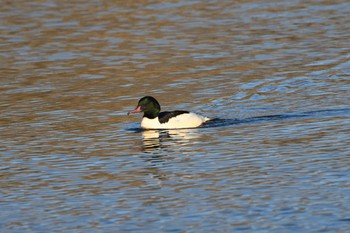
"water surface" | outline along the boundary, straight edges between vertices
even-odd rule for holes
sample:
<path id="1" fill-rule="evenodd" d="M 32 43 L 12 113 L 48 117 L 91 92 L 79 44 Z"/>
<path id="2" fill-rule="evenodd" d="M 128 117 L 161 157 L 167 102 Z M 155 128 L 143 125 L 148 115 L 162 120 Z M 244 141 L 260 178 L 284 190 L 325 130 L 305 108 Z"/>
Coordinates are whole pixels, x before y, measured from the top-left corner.
<path id="1" fill-rule="evenodd" d="M 344 232 L 350 228 L 350 152 L 349 148 L 350 116 L 349 94 L 350 86 L 350 21 L 348 1 L 225 1 L 76 1 L 15 1 L 3 1 L 0 8 L 1 51 L 0 106 L 0 226 L 3 232 Z M 139 128 L 140 116 L 126 116 L 144 94 L 155 96 L 165 110 L 180 109 L 191 110 L 219 120 L 197 129 L 144 131 Z"/>

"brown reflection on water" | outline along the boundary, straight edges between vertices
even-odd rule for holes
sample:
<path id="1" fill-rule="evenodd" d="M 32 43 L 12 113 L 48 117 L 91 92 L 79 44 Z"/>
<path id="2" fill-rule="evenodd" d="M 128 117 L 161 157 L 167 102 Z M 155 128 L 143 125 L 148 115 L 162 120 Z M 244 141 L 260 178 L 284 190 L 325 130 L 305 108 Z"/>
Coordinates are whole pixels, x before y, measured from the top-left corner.
<path id="1" fill-rule="evenodd" d="M 268 3 L 249 1 L 242 2 L 216 1 L 206 3 L 174 1 L 165 3 L 144 1 L 135 3 L 122 1 L 101 1 L 97 2 L 69 1 L 48 2 L 36 1 L 27 2 L 17 1 L 6 1 L 1 6 L 2 36 L 1 43 L 4 50 L 2 54 L 0 87 L 1 95 L 1 133 L 7 138 L 22 144 L 47 134 L 63 137 L 70 134 L 77 137 L 89 135 L 94 138 L 97 132 L 110 129 L 113 124 L 119 129 L 140 118 L 129 118 L 122 115 L 135 105 L 137 100 L 145 94 L 156 95 L 165 109 L 186 108 L 206 113 L 212 117 L 227 115 L 220 107 L 228 107 L 239 116 L 241 107 L 251 108 L 253 116 L 257 111 L 255 107 L 262 105 L 270 111 L 292 110 L 305 107 L 344 105 L 348 82 L 342 71 L 348 64 L 348 53 L 349 29 L 346 2 L 321 1 L 313 3 L 272 1 Z"/>

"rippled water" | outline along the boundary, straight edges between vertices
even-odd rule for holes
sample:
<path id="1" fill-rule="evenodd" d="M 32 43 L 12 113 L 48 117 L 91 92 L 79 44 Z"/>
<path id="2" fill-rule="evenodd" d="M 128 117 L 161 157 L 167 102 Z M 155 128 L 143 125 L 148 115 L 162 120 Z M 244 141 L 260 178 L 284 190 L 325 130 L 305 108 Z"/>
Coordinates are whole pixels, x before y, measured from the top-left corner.
<path id="1" fill-rule="evenodd" d="M 0 107 L 0 224 L 1 232 L 275 232 L 347 232 L 350 228 L 350 108 L 349 101 L 350 79 L 350 3 L 344 0 L 282 1 L 194 1 L 64 1 L 47 0 L 25 1 L 2 1 L 0 9 L 1 50 Z M 125 116 L 143 95 L 154 95 L 165 109 L 187 109 L 218 119 L 201 128 L 181 130 L 142 131 L 139 127 L 140 116 Z"/>

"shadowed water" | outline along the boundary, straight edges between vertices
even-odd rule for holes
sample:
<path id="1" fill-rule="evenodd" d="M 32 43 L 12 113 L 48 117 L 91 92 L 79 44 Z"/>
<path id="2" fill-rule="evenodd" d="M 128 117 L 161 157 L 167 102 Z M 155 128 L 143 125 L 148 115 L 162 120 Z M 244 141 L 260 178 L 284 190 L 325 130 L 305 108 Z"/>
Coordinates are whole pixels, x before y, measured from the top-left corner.
<path id="1" fill-rule="evenodd" d="M 349 2 L 344 0 L 282 1 L 217 1 L 178 0 L 170 1 L 57 1 L 53 0 L 33 1 L 2 1 L 0 9 L 0 146 L 0 232 L 231 232 L 347 232 L 350 228 L 349 214 L 350 204 L 350 107 L 349 103 L 350 83 L 350 25 Z M 140 126 L 141 116 L 127 116 L 126 112 L 134 109 L 139 99 L 147 94 L 156 97 L 164 111 L 182 109 L 196 112 L 214 119 L 199 128 L 175 130 L 142 130 Z"/>
<path id="2" fill-rule="evenodd" d="M 350 109 L 336 109 L 334 110 L 324 110 L 312 111 L 297 113 L 290 113 L 270 115 L 253 117 L 241 119 L 225 119 L 215 118 L 205 123 L 202 127 L 224 127 L 239 124 L 243 124 L 260 123 L 264 121 L 280 120 L 299 119 L 299 118 L 303 119 L 316 117 L 320 119 L 326 117 L 346 117 L 350 115 Z"/>

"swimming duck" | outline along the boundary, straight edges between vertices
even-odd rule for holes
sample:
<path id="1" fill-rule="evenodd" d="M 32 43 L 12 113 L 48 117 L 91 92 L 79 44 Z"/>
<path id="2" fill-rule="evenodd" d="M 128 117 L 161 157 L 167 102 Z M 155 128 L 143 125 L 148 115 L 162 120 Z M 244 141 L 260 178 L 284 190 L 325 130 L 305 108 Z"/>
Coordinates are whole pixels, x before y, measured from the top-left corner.
<path id="1" fill-rule="evenodd" d="M 205 117 L 192 112 L 180 110 L 172 111 L 168 111 L 160 112 L 161 108 L 159 103 L 154 97 L 150 96 L 145 96 L 139 100 L 138 104 L 135 110 L 128 112 L 128 116 L 131 113 L 136 113 L 143 112 L 144 114 L 143 118 L 141 122 L 141 127 L 145 129 L 172 129 L 191 128 L 195 128 L 202 125 L 205 122 L 210 120 L 210 118 Z"/>

